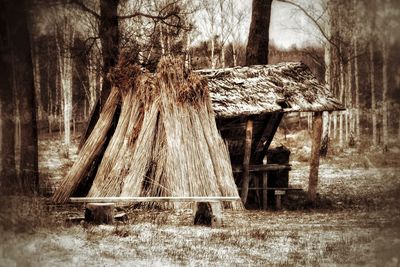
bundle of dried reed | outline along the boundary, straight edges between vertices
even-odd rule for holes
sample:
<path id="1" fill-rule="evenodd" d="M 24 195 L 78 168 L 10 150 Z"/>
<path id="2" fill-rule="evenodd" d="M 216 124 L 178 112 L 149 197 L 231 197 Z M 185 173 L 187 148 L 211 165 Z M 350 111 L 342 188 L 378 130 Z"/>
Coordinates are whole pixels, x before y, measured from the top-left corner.
<path id="1" fill-rule="evenodd" d="M 78 187 L 81 182 L 85 177 L 89 170 L 93 162 L 101 152 L 106 141 L 106 137 L 112 124 L 115 112 L 118 106 L 120 99 L 117 88 L 113 88 L 107 100 L 96 124 L 94 129 L 88 138 L 81 150 L 76 161 L 63 181 L 53 195 L 53 201 L 60 203 L 62 202 L 66 202 Z"/>
<path id="2" fill-rule="evenodd" d="M 214 115 L 208 93 L 207 82 L 198 75 L 185 72 L 183 61 L 170 57 L 161 59 L 155 75 L 147 73 L 135 75 L 135 81 L 126 82 L 126 73 L 134 73 L 137 68 L 121 63 L 119 67 L 124 69 L 124 73 L 113 73 L 114 81 L 118 81 L 122 87 L 122 109 L 114 135 L 110 141 L 90 190 L 88 196 L 173 196 L 177 197 L 192 196 L 239 196 L 233 177 L 228 151 L 217 129 Z M 235 209 L 244 208 L 239 201 L 230 206 Z M 169 207 L 177 207 L 180 205 L 171 203 Z"/>

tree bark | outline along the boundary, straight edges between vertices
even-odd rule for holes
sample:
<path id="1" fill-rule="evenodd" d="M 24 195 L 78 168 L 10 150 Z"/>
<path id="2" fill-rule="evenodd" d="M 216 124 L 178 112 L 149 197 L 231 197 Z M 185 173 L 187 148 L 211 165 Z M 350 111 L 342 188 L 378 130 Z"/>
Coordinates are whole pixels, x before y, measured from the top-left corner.
<path id="1" fill-rule="evenodd" d="M 373 146 L 377 146 L 377 126 L 376 105 L 376 101 L 375 82 L 375 78 L 374 57 L 374 49 L 372 41 L 371 40 L 369 44 L 370 60 L 370 74 L 371 94 L 371 102 L 372 122 L 372 142 Z"/>
<path id="2" fill-rule="evenodd" d="M 14 70 L 17 78 L 18 83 L 15 88 L 19 99 L 18 106 L 20 114 L 21 134 L 20 178 L 22 186 L 23 193 L 33 193 L 38 191 L 39 180 L 38 171 L 38 152 L 36 114 L 35 91 L 34 85 L 33 68 L 31 53 L 30 40 L 28 29 L 28 19 L 27 0 L 17 4 L 16 1 L 9 1 L 9 18 L 10 38 L 13 47 L 15 58 Z"/>
<path id="3" fill-rule="evenodd" d="M 111 86 L 110 82 L 107 78 L 108 71 L 117 64 L 119 56 L 119 33 L 118 10 L 119 0 L 100 0 L 100 15 L 99 34 L 101 43 L 103 63 L 103 69 L 102 67 L 103 76 L 103 80 L 100 101 L 101 110 L 109 95 L 111 90 Z"/>
<path id="4" fill-rule="evenodd" d="M 387 151 L 388 145 L 388 101 L 387 97 L 388 93 L 388 60 L 389 54 L 388 47 L 386 41 L 387 40 L 383 40 L 382 47 L 382 78 L 383 82 L 382 101 L 382 119 L 383 141 L 383 147 L 385 152 Z"/>
<path id="5" fill-rule="evenodd" d="M 360 113 L 359 92 L 359 75 L 358 56 L 358 44 L 356 35 L 354 35 L 354 51 L 355 57 L 354 64 L 354 68 L 355 88 L 355 104 L 356 108 L 355 121 L 355 132 L 357 141 L 361 140 L 360 139 Z"/>
<path id="6" fill-rule="evenodd" d="M 92 109 L 90 117 L 80 141 L 79 149 L 81 148 L 91 133 L 95 125 L 99 118 L 100 112 L 102 111 L 103 107 L 107 100 L 111 90 L 111 84 L 107 76 L 111 68 L 112 68 L 118 63 L 119 55 L 119 45 L 120 41 L 119 34 L 118 8 L 119 0 L 100 0 L 99 34 L 101 45 L 101 49 L 103 62 L 101 80 L 101 90 L 99 99 L 97 100 Z"/>
<path id="7" fill-rule="evenodd" d="M 9 31 L 6 7 L 4 1 L 0 1 L 0 70 L 0 95 L 1 135 L 0 174 L 0 192 L 3 194 L 14 191 L 12 188 L 17 180 L 16 175 L 15 152 L 14 148 L 15 142 L 15 104 L 13 88 L 12 57 L 12 46 L 9 41 Z"/>
<path id="8" fill-rule="evenodd" d="M 246 65 L 268 64 L 268 55 L 269 33 L 269 26 L 270 22 L 271 8 L 272 0 L 253 0 L 252 7 L 252 16 L 247 46 L 246 49 Z"/>
<path id="9" fill-rule="evenodd" d="M 319 156 L 320 147 L 321 143 L 322 129 L 322 112 L 316 112 L 313 119 L 312 148 L 311 152 L 310 167 L 309 181 L 308 192 L 308 198 L 309 202 L 315 205 L 316 199 L 317 190 L 318 182 Z"/>
<path id="10" fill-rule="evenodd" d="M 250 176 L 249 167 L 251 155 L 252 138 L 253 132 L 253 122 L 250 118 L 247 121 L 246 129 L 245 146 L 244 150 L 243 171 L 243 177 L 241 194 L 241 198 L 244 205 L 246 204 L 247 200 L 249 184 Z"/>

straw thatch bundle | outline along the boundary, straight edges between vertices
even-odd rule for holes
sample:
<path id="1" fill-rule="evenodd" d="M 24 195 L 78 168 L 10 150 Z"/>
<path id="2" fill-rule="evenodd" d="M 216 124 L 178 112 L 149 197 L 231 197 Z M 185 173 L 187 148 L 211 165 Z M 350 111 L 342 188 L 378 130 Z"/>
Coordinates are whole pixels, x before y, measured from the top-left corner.
<path id="1" fill-rule="evenodd" d="M 76 161 L 65 178 L 61 183 L 53 196 L 53 200 L 57 202 L 65 202 L 73 194 L 85 177 L 91 168 L 92 164 L 101 153 L 106 142 L 107 135 L 111 127 L 116 109 L 117 109 L 120 97 L 117 89 L 113 88 L 111 91 L 97 122 L 93 130 L 81 150 Z"/>
<path id="2" fill-rule="evenodd" d="M 126 82 L 127 77 L 120 73 L 133 68 L 122 61 L 112 76 L 115 86 L 121 86 L 120 91 L 122 98 L 121 112 L 117 126 L 105 152 L 90 190 L 88 196 L 219 196 L 239 196 L 233 177 L 228 151 L 217 129 L 206 81 L 195 73 L 186 73 L 181 60 L 167 57 L 161 60 L 157 68 L 156 74 L 143 73 L 139 75 L 134 75 L 134 81 Z M 67 191 L 65 187 L 71 186 L 70 182 L 62 185 L 58 190 L 55 199 L 57 201 L 66 201 L 73 190 L 68 190 L 68 193 L 60 194 L 60 191 Z M 233 203 L 232 207 L 238 209 L 242 208 L 242 203 Z M 77 172 L 79 168 L 74 166 L 72 170 Z"/>

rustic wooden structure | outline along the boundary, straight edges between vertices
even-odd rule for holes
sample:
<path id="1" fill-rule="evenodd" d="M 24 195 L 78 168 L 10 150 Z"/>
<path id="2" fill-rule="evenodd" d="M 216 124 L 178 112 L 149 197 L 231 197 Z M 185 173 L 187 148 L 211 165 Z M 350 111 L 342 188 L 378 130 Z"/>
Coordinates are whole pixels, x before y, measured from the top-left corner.
<path id="1" fill-rule="evenodd" d="M 311 163 L 309 194 L 309 200 L 315 201 L 318 176 L 319 157 L 318 153 L 320 145 L 321 133 L 321 112 L 327 111 L 343 110 L 342 104 L 329 92 L 327 88 L 318 81 L 305 64 L 295 62 L 272 65 L 262 65 L 211 70 L 202 70 L 198 72 L 208 78 L 208 84 L 215 114 L 218 128 L 229 149 L 232 164 L 237 184 L 241 192 L 242 201 L 246 203 L 249 190 L 258 190 L 261 184 L 263 208 L 267 207 L 267 195 L 271 191 L 277 202 L 288 188 L 276 188 L 276 190 L 267 187 L 268 176 L 265 172 L 273 170 L 290 170 L 290 164 L 267 164 L 263 162 L 273 138 L 285 113 L 292 112 L 315 112 L 315 117 L 313 137 L 313 149 Z M 249 188 L 249 182 L 253 172 L 257 178 L 255 183 L 258 187 Z"/>
<path id="2" fill-rule="evenodd" d="M 275 65 L 263 65 L 196 71 L 203 78 L 193 75 L 189 82 L 185 78 L 173 80 L 174 88 L 169 88 L 170 82 L 162 82 L 166 79 L 187 76 L 180 67 L 171 68 L 169 64 L 165 64 L 157 76 L 146 74 L 124 89 L 132 94 L 131 98 L 123 94 L 121 114 L 128 110 L 135 117 L 137 113 L 129 106 L 136 102 L 149 117 L 152 123 L 161 127 L 141 127 L 148 124 L 137 118 L 138 124 L 127 128 L 137 140 L 133 151 L 130 143 L 126 141 L 128 148 L 119 153 L 112 145 L 121 146 L 119 133 L 124 136 L 121 125 L 126 122 L 130 125 L 132 121 L 129 117 L 120 115 L 127 120 L 120 119 L 110 141 L 99 168 L 88 195 L 92 197 L 103 196 L 146 196 L 169 197 L 168 193 L 156 183 L 149 183 L 148 179 L 158 173 L 159 178 L 166 173 L 162 170 L 166 166 L 172 174 L 165 177 L 174 179 L 169 185 L 175 185 L 173 196 L 194 196 L 198 195 L 221 196 L 237 196 L 237 190 L 233 182 L 232 171 L 235 176 L 235 181 L 241 192 L 242 203 L 247 203 L 249 191 L 254 191 L 265 209 L 268 205 L 268 195 L 274 196 L 278 209 L 283 195 L 292 188 L 285 187 L 273 188 L 269 187 L 267 171 L 288 171 L 292 167 L 288 164 L 265 163 L 264 159 L 274 136 L 285 113 L 292 112 L 315 112 L 315 116 L 309 190 L 309 199 L 314 202 L 317 190 L 321 127 L 320 116 L 323 111 L 342 110 L 343 106 L 333 96 L 324 85 L 320 84 L 304 63 L 284 63 Z M 115 105 L 120 95 L 112 92 L 107 103 L 110 107 L 108 114 L 102 114 L 95 128 L 83 146 L 78 164 L 73 166 L 68 179 L 63 184 L 66 189 L 60 188 L 53 199 L 59 202 L 65 201 L 71 196 L 77 196 L 78 183 L 82 184 L 94 159 L 104 152 L 104 146 L 96 144 L 97 136 L 106 136 L 111 135 L 102 126 L 110 124 L 116 111 Z M 157 153 L 164 151 L 165 140 L 175 140 L 190 143 L 191 147 L 182 143 L 180 148 L 189 153 L 177 153 L 173 147 L 166 147 L 172 156 L 164 156 L 159 165 L 153 163 L 161 160 Z M 156 145 L 150 148 L 144 145 L 151 143 L 140 141 L 141 134 L 151 139 L 154 129 L 160 129 L 161 138 L 154 138 Z M 159 98 L 153 97 L 162 93 L 169 104 L 164 106 L 175 111 L 160 109 Z M 200 190 L 188 194 L 187 183 L 183 183 L 183 178 L 193 182 Z M 201 148 L 206 161 L 193 164 L 199 157 L 193 153 Z M 149 151 L 153 151 L 142 162 L 139 176 L 136 156 L 141 159 Z M 226 146 L 218 135 L 217 127 L 229 150 L 229 156 L 218 152 L 224 152 Z M 120 161 L 121 155 L 130 159 L 128 167 Z M 127 171 L 135 186 L 123 180 Z M 179 126 L 177 133 L 172 132 L 166 137 L 165 131 Z M 254 187 L 250 187 L 251 177 L 256 177 Z M 142 90 L 133 91 L 129 86 L 137 86 Z M 203 135 L 207 138 L 202 139 L 190 137 Z M 138 97 L 133 94 L 145 93 L 145 96 Z M 214 170 L 211 174 L 208 167 L 213 165 Z M 198 166 L 202 167 L 203 173 L 198 172 Z M 182 120 L 191 116 L 194 120 Z M 176 138 L 184 133 L 185 138 Z M 146 96 L 146 92 L 152 92 L 151 96 Z M 203 77 L 207 78 L 206 87 Z M 207 192 L 199 195 L 195 192 Z M 174 71 L 179 74 L 169 75 Z M 125 189 L 121 191 L 121 183 Z M 176 116 L 170 119 L 171 114 Z M 176 86 L 177 92 L 173 91 Z"/>
<path id="3" fill-rule="evenodd" d="M 220 197 L 225 196 L 236 197 L 236 201 L 229 202 L 229 208 L 240 210 L 243 208 L 234 179 L 227 148 L 218 131 L 206 79 L 198 74 L 184 69 L 184 61 L 168 56 L 161 59 L 155 73 L 148 73 L 126 58 L 121 58 L 118 64 L 109 75 L 113 85 L 110 95 L 101 112 L 98 121 L 80 151 L 77 159 L 53 196 L 53 201 L 60 203 L 67 202 L 71 196 L 105 197 L 174 197 L 205 196 Z M 164 208 L 179 208 L 179 203 L 172 201 Z"/>

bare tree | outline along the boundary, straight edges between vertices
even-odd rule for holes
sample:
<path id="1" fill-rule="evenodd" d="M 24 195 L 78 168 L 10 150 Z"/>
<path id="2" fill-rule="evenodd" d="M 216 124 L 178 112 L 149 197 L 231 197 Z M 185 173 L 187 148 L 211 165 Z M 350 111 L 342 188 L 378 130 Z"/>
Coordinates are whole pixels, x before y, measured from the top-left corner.
<path id="1" fill-rule="evenodd" d="M 20 143 L 19 181 L 15 176 L 11 181 L 7 181 L 10 186 L 8 193 L 18 189 L 25 194 L 33 193 L 38 191 L 38 155 L 37 134 L 36 115 L 35 94 L 32 59 L 31 54 L 30 36 L 28 30 L 28 6 L 27 2 L 17 3 L 14 1 L 1 1 L 1 17 L 5 31 L 1 33 L 7 42 L 1 45 L 9 49 L 2 56 L 2 63 L 7 67 L 14 72 L 6 71 L 0 75 L 5 83 L 5 92 L 0 95 L 2 102 L 9 101 L 12 103 L 12 94 L 10 90 L 14 89 L 19 101 L 18 102 L 19 119 L 21 128 L 20 135 L 21 138 Z M 15 144 L 12 138 L 7 142 L 11 142 L 5 148 L 11 152 L 11 156 L 3 161 L 13 164 L 12 153 Z M 12 122 L 13 118 L 6 118 L 6 122 L 9 127 L 13 127 Z M 9 179 L 13 177 L 9 176 L 2 179 Z M 2 169 L 10 167 L 2 165 Z M 11 109 L 7 104 L 4 108 Z M 12 55 L 12 61 L 10 62 L 10 55 Z M 11 174 L 8 170 L 6 174 Z M 11 78 L 14 74 L 15 79 Z M 3 156 L 5 151 L 2 150 Z"/>
<path id="2" fill-rule="evenodd" d="M 253 0 L 252 5 L 252 16 L 250 28 L 249 33 L 248 42 L 246 50 L 246 65 L 264 64 L 268 64 L 268 55 L 269 33 L 269 29 L 271 10 L 272 0 Z"/>

